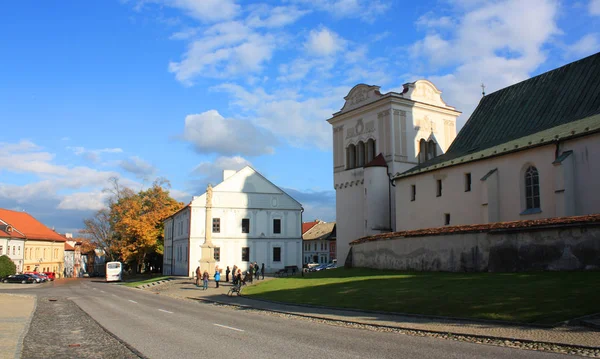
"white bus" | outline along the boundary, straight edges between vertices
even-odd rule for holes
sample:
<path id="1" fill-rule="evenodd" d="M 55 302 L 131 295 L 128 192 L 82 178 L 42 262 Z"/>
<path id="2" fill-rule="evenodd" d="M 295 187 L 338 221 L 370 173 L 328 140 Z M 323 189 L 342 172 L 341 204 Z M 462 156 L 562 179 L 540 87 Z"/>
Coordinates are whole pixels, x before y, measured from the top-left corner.
<path id="1" fill-rule="evenodd" d="M 114 281 L 121 281 L 122 279 L 122 266 L 121 262 L 107 262 L 106 265 L 106 280 L 107 282 Z"/>

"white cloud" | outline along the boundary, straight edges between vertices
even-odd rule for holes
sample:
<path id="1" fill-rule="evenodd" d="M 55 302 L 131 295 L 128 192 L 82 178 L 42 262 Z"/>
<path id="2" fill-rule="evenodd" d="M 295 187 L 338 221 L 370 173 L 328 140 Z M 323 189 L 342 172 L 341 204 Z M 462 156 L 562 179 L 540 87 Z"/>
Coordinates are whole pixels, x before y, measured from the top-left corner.
<path id="1" fill-rule="evenodd" d="M 259 34 L 239 21 L 220 23 L 210 27 L 203 32 L 201 38 L 191 43 L 181 62 L 169 62 L 169 71 L 175 74 L 177 80 L 188 85 L 193 84 L 193 78 L 200 75 L 207 77 L 223 78 L 238 75 L 245 75 L 262 71 L 264 63 L 270 59 L 274 50 L 276 43 L 275 37 L 269 34 Z"/>
<path id="2" fill-rule="evenodd" d="M 213 186 L 219 184 L 223 179 L 223 170 L 233 170 L 237 171 L 252 163 L 240 156 L 228 157 L 221 156 L 217 158 L 212 162 L 202 162 L 194 169 L 193 173 L 203 178 L 203 183 L 199 186 L 201 191 L 209 183 L 213 185 Z"/>
<path id="3" fill-rule="evenodd" d="M 415 43 L 412 48 L 416 63 L 422 63 L 422 59 L 435 69 L 443 65 L 456 65 L 450 71 L 440 68 L 441 73 L 428 78 L 444 91 L 443 96 L 447 103 L 464 112 L 459 121 L 464 123 L 479 101 L 481 92 L 480 83 L 485 83 L 488 93 L 525 79 L 546 60 L 544 45 L 561 33 L 556 24 L 558 2 L 554 0 L 533 0 L 529 1 L 506 0 L 492 3 L 477 1 L 459 2 L 455 11 L 460 14 L 450 22 L 458 24 L 444 35 L 434 31 L 429 33 L 421 40 Z M 429 16 L 433 18 L 437 15 L 433 13 Z"/>
<path id="4" fill-rule="evenodd" d="M 334 32 L 326 28 L 322 28 L 317 30 L 312 30 L 309 35 L 307 40 L 304 45 L 307 51 L 311 54 L 319 56 L 332 56 L 345 48 L 346 41 Z"/>
<path id="5" fill-rule="evenodd" d="M 95 211 L 106 207 L 106 200 L 110 194 L 103 192 L 78 192 L 72 194 L 66 195 L 60 202 L 57 207 L 58 209 L 69 210 L 93 210 Z"/>
<path id="6" fill-rule="evenodd" d="M 600 16 L 600 0 L 590 0 L 589 5 L 589 12 L 591 15 Z"/>
<path id="7" fill-rule="evenodd" d="M 241 154 L 251 156 L 274 153 L 274 147 L 278 141 L 271 133 L 246 120 L 227 119 L 222 116 L 215 110 L 210 110 L 200 114 L 194 114 L 186 116 L 183 138 L 192 143 L 197 151 L 201 153 L 217 153 L 225 155 Z"/>
<path id="8" fill-rule="evenodd" d="M 235 0 L 157 0 L 153 1 L 172 7 L 182 9 L 190 16 L 196 19 L 207 22 L 213 22 L 235 18 L 239 13 L 241 9 L 240 6 L 235 3 Z"/>
<path id="9" fill-rule="evenodd" d="M 293 23 L 306 14 L 311 12 L 308 10 L 301 10 L 294 6 L 283 6 L 271 7 L 265 4 L 261 4 L 254 7 L 251 11 L 246 20 L 246 25 L 253 27 L 257 27 L 276 28 L 285 26 Z"/>
<path id="10" fill-rule="evenodd" d="M 600 37 L 598 33 L 591 33 L 584 36 L 576 42 L 571 45 L 567 46 L 566 54 L 568 57 L 572 57 L 581 58 L 596 53 L 600 48 Z"/>
<path id="11" fill-rule="evenodd" d="M 317 10 L 329 12 L 333 16 L 337 18 L 358 18 L 366 22 L 371 23 L 379 16 L 384 14 L 391 6 L 391 2 L 382 0 L 321 0 L 317 1 L 311 0 L 293 0 L 293 2 L 311 6 Z"/>
<path id="12" fill-rule="evenodd" d="M 119 162 L 119 166 L 124 170 L 135 175 L 137 177 L 141 179 L 147 180 L 157 172 L 157 169 L 153 165 L 142 159 L 137 156 L 133 156 L 129 158 Z"/>
<path id="13" fill-rule="evenodd" d="M 191 38 L 197 35 L 200 30 L 199 28 L 186 28 L 172 34 L 169 39 L 176 40 L 186 40 Z"/>
<path id="14" fill-rule="evenodd" d="M 121 153 L 124 151 L 120 148 L 108 148 L 92 150 L 81 147 L 68 147 L 66 148 L 72 151 L 77 155 L 81 156 L 93 162 L 98 162 L 102 153 Z"/>
<path id="15" fill-rule="evenodd" d="M 449 16 L 436 16 L 434 13 L 430 12 L 420 17 L 416 22 L 416 25 L 420 27 L 429 28 L 449 28 L 455 26 L 454 20 Z"/>

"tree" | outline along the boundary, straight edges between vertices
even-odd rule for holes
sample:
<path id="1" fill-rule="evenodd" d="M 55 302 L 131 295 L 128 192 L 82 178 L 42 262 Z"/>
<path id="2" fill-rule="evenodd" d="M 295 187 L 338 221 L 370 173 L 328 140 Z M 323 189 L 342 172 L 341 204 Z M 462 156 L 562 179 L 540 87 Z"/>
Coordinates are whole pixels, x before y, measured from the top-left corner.
<path id="1" fill-rule="evenodd" d="M 111 261 L 115 261 L 120 259 L 119 241 L 111 225 L 111 214 L 110 210 L 105 208 L 96 212 L 93 217 L 84 220 L 84 224 L 85 228 L 80 231 L 80 233 L 89 237 L 96 247 L 103 250 L 107 258 Z"/>
<path id="2" fill-rule="evenodd" d="M 2 255 L 1 257 L 0 255 L 0 278 L 3 278 L 16 273 L 16 266 L 12 260 L 6 255 Z"/>
<path id="3" fill-rule="evenodd" d="M 169 182 L 163 179 L 157 179 L 150 188 L 136 193 L 122 191 L 111 206 L 111 222 L 117 235 L 121 257 L 126 262 L 135 262 L 136 271 L 144 271 L 148 255 L 154 253 L 163 255 L 163 219 L 182 208 L 183 204 L 170 197 L 168 189 L 170 187 Z"/>

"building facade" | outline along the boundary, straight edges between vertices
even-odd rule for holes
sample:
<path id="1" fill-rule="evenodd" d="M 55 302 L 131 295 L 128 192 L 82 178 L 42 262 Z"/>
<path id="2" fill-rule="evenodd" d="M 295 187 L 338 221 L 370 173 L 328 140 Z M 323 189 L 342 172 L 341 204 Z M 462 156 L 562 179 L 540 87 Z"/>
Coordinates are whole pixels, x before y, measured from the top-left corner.
<path id="1" fill-rule="evenodd" d="M 396 201 L 391 180 L 391 175 L 404 172 L 427 160 L 445 152 L 456 136 L 456 119 L 460 113 L 453 107 L 449 106 L 442 100 L 441 93 L 430 81 L 420 80 L 413 83 L 404 84 L 402 93 L 391 92 L 381 95 L 379 87 L 360 84 L 354 87 L 345 98 L 345 105 L 327 121 L 333 126 L 333 155 L 334 187 L 336 191 L 337 257 L 340 263 L 344 262 L 349 250 L 349 242 L 361 237 L 396 230 Z M 382 154 L 376 166 L 369 166 L 378 155 Z"/>
<path id="2" fill-rule="evenodd" d="M 596 188 L 600 180 L 600 104 L 600 53 L 500 90 L 484 97 L 447 152 L 406 172 L 394 175 L 397 214 L 396 222 L 398 231 L 454 225 L 479 224 L 595 214 L 600 212 L 600 193 Z"/>
<path id="3" fill-rule="evenodd" d="M 0 219 L 0 256 L 5 255 L 9 257 L 15 265 L 17 274 L 23 271 L 24 258 L 25 236 L 14 227 Z"/>
<path id="4" fill-rule="evenodd" d="M 176 275 L 193 276 L 202 255 L 202 247 L 205 243 L 207 228 L 210 232 L 211 244 L 215 265 L 224 270 L 235 265 L 243 270 L 247 269 L 250 263 L 265 264 L 266 272 L 273 272 L 290 265 L 302 266 L 302 207 L 299 203 L 252 168 L 247 166 L 239 171 L 224 171 L 223 181 L 211 189 L 211 211 L 207 227 L 207 193 L 194 197 L 190 203 L 164 221 L 165 235 L 165 249 L 163 263 L 163 273 L 167 275 Z"/>
<path id="5" fill-rule="evenodd" d="M 307 231 L 303 233 L 303 264 L 315 263 L 324 264 L 330 263 L 336 259 L 335 254 L 336 230 L 335 222 L 330 223 L 318 221 L 315 225 L 311 226 Z"/>

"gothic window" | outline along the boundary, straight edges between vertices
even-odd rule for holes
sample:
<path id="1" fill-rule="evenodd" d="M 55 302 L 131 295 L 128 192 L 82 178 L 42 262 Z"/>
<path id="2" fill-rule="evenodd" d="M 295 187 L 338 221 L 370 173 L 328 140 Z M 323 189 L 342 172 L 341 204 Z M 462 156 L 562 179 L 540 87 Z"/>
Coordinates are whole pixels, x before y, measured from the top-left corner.
<path id="1" fill-rule="evenodd" d="M 357 149 L 357 167 L 363 167 L 365 164 L 365 146 L 364 142 L 360 141 L 357 146 L 356 151 Z"/>
<path id="2" fill-rule="evenodd" d="M 526 169 L 525 175 L 525 187 L 526 205 L 526 209 L 539 209 L 540 207 L 539 177 L 538 171 L 535 167 L 531 166 Z"/>

